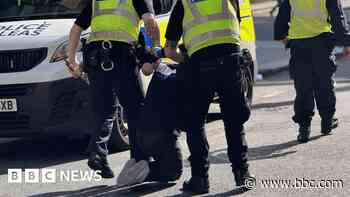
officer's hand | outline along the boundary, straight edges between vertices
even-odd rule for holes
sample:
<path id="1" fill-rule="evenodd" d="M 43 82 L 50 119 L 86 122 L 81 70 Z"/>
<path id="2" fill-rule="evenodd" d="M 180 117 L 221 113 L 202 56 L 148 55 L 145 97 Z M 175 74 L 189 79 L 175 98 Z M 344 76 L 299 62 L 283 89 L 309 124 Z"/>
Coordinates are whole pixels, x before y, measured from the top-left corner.
<path id="1" fill-rule="evenodd" d="M 147 62 L 143 64 L 141 69 L 143 74 L 146 76 L 147 76 L 151 75 L 158 66 L 160 64 L 160 60 L 155 61 L 157 62 L 151 63 Z"/>
<path id="2" fill-rule="evenodd" d="M 287 45 L 289 40 L 287 39 L 289 38 L 285 38 L 281 40 L 278 41 L 282 42 L 284 45 Z"/>
<path id="3" fill-rule="evenodd" d="M 165 47 L 164 50 L 165 57 L 169 58 L 178 63 L 184 62 L 185 58 L 184 54 L 180 53 L 180 51 L 177 51 L 177 48 L 167 47 Z"/>
<path id="4" fill-rule="evenodd" d="M 343 57 L 348 58 L 350 59 L 350 47 L 344 47 L 343 52 Z"/>
<path id="5" fill-rule="evenodd" d="M 157 42 L 156 45 L 160 43 L 158 43 L 159 39 L 159 28 L 154 16 L 152 13 L 147 13 L 142 16 L 142 17 L 147 35 L 149 35 L 153 40 L 153 41 Z"/>
<path id="6" fill-rule="evenodd" d="M 145 63 L 143 64 L 141 69 L 143 74 L 146 76 L 148 76 L 152 74 L 154 70 L 154 68 L 152 64 L 147 62 L 148 63 Z"/>
<path id="7" fill-rule="evenodd" d="M 66 65 L 69 71 L 75 79 L 76 78 L 80 78 L 82 74 L 79 64 L 78 65 L 75 61 L 71 61 L 65 60 Z"/>
<path id="8" fill-rule="evenodd" d="M 176 54 L 176 48 L 166 47 L 165 46 L 164 51 L 165 57 L 170 58 L 174 57 Z"/>

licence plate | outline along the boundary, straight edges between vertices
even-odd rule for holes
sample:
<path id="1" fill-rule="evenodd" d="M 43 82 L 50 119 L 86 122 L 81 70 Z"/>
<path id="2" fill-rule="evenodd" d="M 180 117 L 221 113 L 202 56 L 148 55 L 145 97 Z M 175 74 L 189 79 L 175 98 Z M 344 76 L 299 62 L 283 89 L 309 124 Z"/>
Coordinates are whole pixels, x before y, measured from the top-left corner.
<path id="1" fill-rule="evenodd" d="M 17 112 L 17 103 L 16 99 L 0 99 L 0 112 Z"/>

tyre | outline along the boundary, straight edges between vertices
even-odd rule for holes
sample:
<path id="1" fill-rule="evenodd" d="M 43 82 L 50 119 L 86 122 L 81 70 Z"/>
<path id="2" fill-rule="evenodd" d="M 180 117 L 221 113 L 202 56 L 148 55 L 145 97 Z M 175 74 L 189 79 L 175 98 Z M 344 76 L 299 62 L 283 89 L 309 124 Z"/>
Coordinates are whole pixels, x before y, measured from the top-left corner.
<path id="1" fill-rule="evenodd" d="M 245 97 L 249 106 L 251 106 L 253 101 L 253 91 L 254 77 L 253 79 L 254 73 L 254 65 L 250 65 L 252 66 L 247 66 L 242 69 L 242 86 Z"/>
<path id="2" fill-rule="evenodd" d="M 127 124 L 127 120 L 125 116 L 125 111 L 117 99 L 116 106 L 116 110 L 115 119 L 112 132 L 111 137 L 109 141 L 109 149 L 113 152 L 125 150 L 129 148 L 128 128 Z"/>
<path id="3" fill-rule="evenodd" d="M 240 65 L 241 63 L 242 82 L 242 86 L 245 97 L 248 105 L 251 106 L 252 104 L 253 99 L 253 95 L 254 75 L 254 62 L 252 57 L 251 54 L 248 49 L 242 49 L 242 53 L 241 60 Z"/>

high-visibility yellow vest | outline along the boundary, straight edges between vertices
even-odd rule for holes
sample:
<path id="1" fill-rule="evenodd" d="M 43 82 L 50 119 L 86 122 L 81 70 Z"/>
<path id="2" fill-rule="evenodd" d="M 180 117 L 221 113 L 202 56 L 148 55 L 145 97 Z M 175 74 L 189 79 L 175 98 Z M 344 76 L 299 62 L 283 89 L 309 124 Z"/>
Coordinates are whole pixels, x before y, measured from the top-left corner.
<path id="1" fill-rule="evenodd" d="M 182 0 L 184 8 L 183 31 L 183 40 L 186 47 L 190 56 L 195 52 L 206 47 L 218 44 L 230 43 L 239 45 L 240 41 L 239 30 L 239 22 L 236 15 L 236 12 L 233 7 L 229 0 Z"/>
<path id="2" fill-rule="evenodd" d="M 288 36 L 289 39 L 298 39 L 311 38 L 317 36 L 322 33 L 327 32 L 331 32 L 331 25 L 328 21 L 329 15 L 326 6 L 326 0 L 289 0 L 291 7 L 291 15 L 290 26 Z"/>
<path id="3" fill-rule="evenodd" d="M 91 31 L 89 39 L 89 42 L 96 41 L 110 40 L 111 41 L 117 41 L 129 43 L 136 42 L 138 39 L 139 29 L 140 23 L 140 19 L 133 5 L 132 0 L 92 0 L 93 3 L 92 7 L 93 11 L 91 25 Z"/>
<path id="4" fill-rule="evenodd" d="M 252 9 L 251 5 L 249 0 L 239 0 L 239 7 L 241 20 L 240 23 L 240 33 L 241 45 L 242 43 L 243 42 L 255 42 L 256 38 L 255 33 L 253 16 Z"/>

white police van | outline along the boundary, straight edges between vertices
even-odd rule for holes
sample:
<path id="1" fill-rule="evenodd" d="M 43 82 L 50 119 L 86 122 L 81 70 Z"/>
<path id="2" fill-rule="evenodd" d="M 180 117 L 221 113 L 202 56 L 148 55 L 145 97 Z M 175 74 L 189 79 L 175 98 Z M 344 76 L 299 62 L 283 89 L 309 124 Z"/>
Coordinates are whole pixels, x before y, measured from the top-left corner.
<path id="1" fill-rule="evenodd" d="M 67 52 L 69 31 L 85 2 L 80 0 L 78 5 L 69 5 L 75 1 L 63 0 L 0 0 L 0 137 L 19 137 L 49 134 L 68 136 L 79 134 L 91 134 L 93 119 L 89 105 L 88 86 L 83 80 L 73 79 L 67 69 L 61 56 Z M 128 145 L 127 126 L 123 117 L 123 108 L 118 104 L 117 116 L 111 142 L 111 149 L 118 149 L 124 148 Z M 82 53 L 78 53 L 78 60 Z M 170 4 L 167 11 L 171 8 Z"/>

